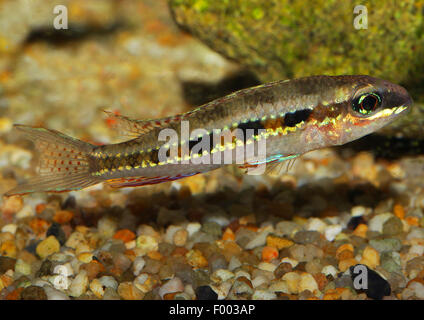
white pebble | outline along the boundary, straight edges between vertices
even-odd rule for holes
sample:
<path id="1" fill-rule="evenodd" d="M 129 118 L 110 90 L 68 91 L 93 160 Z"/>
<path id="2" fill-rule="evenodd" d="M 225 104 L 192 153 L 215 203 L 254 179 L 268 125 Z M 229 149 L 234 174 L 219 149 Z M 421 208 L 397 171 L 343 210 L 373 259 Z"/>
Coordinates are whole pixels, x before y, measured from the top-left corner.
<path id="1" fill-rule="evenodd" d="M 99 280 L 102 285 L 107 288 L 112 288 L 113 290 L 117 290 L 118 286 L 118 282 L 116 281 L 114 277 L 110 276 L 102 276 Z"/>
<path id="2" fill-rule="evenodd" d="M 74 273 L 73 269 L 70 263 L 69 262 L 62 265 L 56 265 L 53 270 L 53 274 L 61 275 L 67 277 L 72 276 Z"/>
<path id="3" fill-rule="evenodd" d="M 164 296 L 169 293 L 182 292 L 184 291 L 184 286 L 180 278 L 176 277 L 173 278 L 160 287 L 159 291 L 159 295 L 161 296 L 162 300 Z"/>
<path id="4" fill-rule="evenodd" d="M 71 283 L 71 280 L 66 276 L 58 274 L 54 275 L 49 277 L 49 281 L 53 284 L 54 288 L 61 291 L 64 291 L 68 289 Z"/>
<path id="5" fill-rule="evenodd" d="M 254 288 L 256 288 L 263 284 L 267 284 L 269 281 L 265 276 L 261 275 L 260 275 L 256 277 L 251 281 L 253 282 L 251 282 Z"/>
<path id="6" fill-rule="evenodd" d="M 414 291 L 415 296 L 419 299 L 424 299 L 424 285 L 422 283 L 415 281 L 413 281 L 409 286 L 408 288 L 413 289 Z"/>
<path id="7" fill-rule="evenodd" d="M 1 232 L 8 232 L 12 234 L 15 234 L 17 229 L 17 225 L 15 224 L 8 224 L 2 227 Z"/>
<path id="8" fill-rule="evenodd" d="M 22 219 L 28 217 L 34 216 L 35 215 L 35 211 L 28 205 L 26 205 L 14 216 L 18 219 Z"/>
<path id="9" fill-rule="evenodd" d="M 337 270 L 334 266 L 330 265 L 326 265 L 321 271 L 321 273 L 322 273 L 327 276 L 330 275 L 334 277 L 336 276 L 338 271 Z"/>
<path id="10" fill-rule="evenodd" d="M 424 246 L 422 245 L 414 245 L 409 249 L 409 253 L 414 255 L 421 256 L 424 254 Z"/>
<path id="11" fill-rule="evenodd" d="M 331 225 L 325 228 L 325 236 L 328 241 L 333 241 L 336 237 L 342 230 L 342 226 L 338 224 L 334 225 Z"/>
<path id="12" fill-rule="evenodd" d="M 261 270 L 272 272 L 274 272 L 277 267 L 277 266 L 271 263 L 267 262 L 261 262 L 260 264 L 259 262 L 258 268 Z"/>
<path id="13" fill-rule="evenodd" d="M 234 277 L 234 273 L 231 272 L 231 271 L 223 269 L 218 269 L 212 274 L 211 279 L 214 279 L 214 281 L 219 282 L 223 282 L 228 280 Z"/>
<path id="14" fill-rule="evenodd" d="M 317 231 L 321 233 L 323 233 L 325 229 L 327 226 L 327 224 L 320 219 L 316 218 L 311 218 L 306 225 L 306 230 L 311 231 Z"/>
<path id="15" fill-rule="evenodd" d="M 308 273 L 303 273 L 301 276 L 299 286 L 299 292 L 301 292 L 307 290 L 308 290 L 313 293 L 314 291 L 318 290 L 318 285 L 316 281 L 312 275 Z"/>
<path id="16" fill-rule="evenodd" d="M 47 296 L 47 299 L 50 300 L 70 300 L 69 296 L 66 294 L 49 286 L 44 286 L 43 288 Z"/>
<path id="17" fill-rule="evenodd" d="M 189 223 L 186 228 L 187 231 L 189 236 L 190 237 L 201 229 L 201 224 L 197 222 L 192 222 L 194 223 Z"/>
<path id="18" fill-rule="evenodd" d="M 138 276 L 143 268 L 144 268 L 145 264 L 145 259 L 144 261 L 143 257 L 139 256 L 138 258 L 137 256 L 133 263 L 133 272 L 135 276 Z"/>
<path id="19" fill-rule="evenodd" d="M 182 227 L 173 225 L 170 225 L 167 229 L 165 235 L 165 241 L 172 244 L 173 243 L 173 239 L 174 235 L 178 230 L 182 229 Z"/>
<path id="20" fill-rule="evenodd" d="M 276 294 L 275 293 L 263 290 L 256 290 L 252 296 L 252 300 L 272 300 L 277 298 Z"/>
<path id="21" fill-rule="evenodd" d="M 283 263 L 290 263 L 293 269 L 294 268 L 298 265 L 299 262 L 297 260 L 289 258 L 290 257 L 286 257 L 281 259 L 280 264 Z"/>

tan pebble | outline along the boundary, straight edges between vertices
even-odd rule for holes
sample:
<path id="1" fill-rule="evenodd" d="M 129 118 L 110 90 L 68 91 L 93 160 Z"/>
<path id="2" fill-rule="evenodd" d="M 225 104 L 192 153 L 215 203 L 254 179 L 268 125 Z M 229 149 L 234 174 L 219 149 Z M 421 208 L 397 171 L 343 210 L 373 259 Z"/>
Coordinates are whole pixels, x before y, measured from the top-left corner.
<path id="1" fill-rule="evenodd" d="M 192 266 L 196 268 L 201 268 L 206 267 L 208 266 L 208 262 L 200 250 L 194 249 L 195 250 L 190 250 L 186 255 L 187 262 Z"/>
<path id="2" fill-rule="evenodd" d="M 84 263 L 90 263 L 93 258 L 93 254 L 89 252 L 83 252 L 78 255 L 78 260 Z"/>
<path id="3" fill-rule="evenodd" d="M 282 278 L 282 280 L 286 281 L 288 289 L 291 294 L 295 294 L 299 293 L 299 283 L 301 278 L 299 274 L 295 272 L 287 272 Z"/>
<path id="4" fill-rule="evenodd" d="M 179 229 L 174 233 L 173 240 L 174 245 L 179 246 L 184 246 L 187 240 L 188 234 L 188 232 L 184 229 Z"/>
<path id="5" fill-rule="evenodd" d="M 292 246 L 295 243 L 292 241 L 287 239 L 269 235 L 266 240 L 267 242 L 267 246 L 269 246 L 277 248 L 279 250 Z"/>
<path id="6" fill-rule="evenodd" d="M 141 291 L 134 286 L 131 282 L 124 282 L 119 285 L 118 290 L 118 294 L 125 300 L 139 300 L 143 299 L 144 295 Z"/>
<path id="7" fill-rule="evenodd" d="M 18 211 L 22 209 L 23 205 L 23 200 L 21 196 L 10 196 L 12 197 L 4 198 L 3 203 L 1 207 L 1 212 L 2 210 L 3 215 L 9 215 L 17 213 Z"/>
<path id="8" fill-rule="evenodd" d="M 145 235 L 140 235 L 136 240 L 136 247 L 144 253 L 146 254 L 147 253 L 151 251 L 157 251 L 158 249 L 158 240 L 155 238 L 151 236 Z"/>
<path id="9" fill-rule="evenodd" d="M 15 244 L 13 240 L 5 240 L 7 241 L 3 241 L 0 247 L 0 254 L 1 256 L 5 256 L 13 258 L 16 258 L 17 253 L 17 249 Z"/>
<path id="10" fill-rule="evenodd" d="M 90 286 L 89 286 L 91 291 L 93 292 L 96 297 L 100 299 L 103 297 L 105 290 L 105 289 L 102 284 L 98 279 L 95 279 L 91 281 Z"/>
<path id="11" fill-rule="evenodd" d="M 316 281 L 312 275 L 308 273 L 302 273 L 301 276 L 299 284 L 299 292 L 306 291 L 304 290 L 308 290 L 312 293 L 313 293 L 318 290 L 318 285 Z"/>
<path id="12" fill-rule="evenodd" d="M 377 267 L 376 266 L 380 265 L 380 257 L 379 252 L 372 247 L 370 246 L 368 246 L 364 249 L 360 263 L 366 265 L 372 269 L 374 269 Z"/>
<path id="13" fill-rule="evenodd" d="M 36 252 L 38 256 L 43 259 L 54 253 L 59 252 L 60 248 L 60 244 L 56 238 L 52 235 L 42 241 L 38 244 L 36 248 Z"/>
<path id="14" fill-rule="evenodd" d="M 69 288 L 69 295 L 74 297 L 78 297 L 82 295 L 86 292 L 88 285 L 89 280 L 87 275 L 87 271 L 83 270 L 79 272 L 79 273 L 72 281 L 72 282 Z"/>
<path id="15" fill-rule="evenodd" d="M 338 247 L 336 251 L 336 258 L 340 260 L 339 255 L 344 251 L 348 251 L 352 252 L 353 255 L 354 250 L 353 245 L 349 243 L 350 244 L 344 244 Z"/>
<path id="16" fill-rule="evenodd" d="M 69 237 L 65 244 L 66 246 L 71 248 L 76 249 L 78 245 L 83 244 L 87 245 L 87 241 L 85 238 L 84 234 L 78 231 L 74 231 Z"/>

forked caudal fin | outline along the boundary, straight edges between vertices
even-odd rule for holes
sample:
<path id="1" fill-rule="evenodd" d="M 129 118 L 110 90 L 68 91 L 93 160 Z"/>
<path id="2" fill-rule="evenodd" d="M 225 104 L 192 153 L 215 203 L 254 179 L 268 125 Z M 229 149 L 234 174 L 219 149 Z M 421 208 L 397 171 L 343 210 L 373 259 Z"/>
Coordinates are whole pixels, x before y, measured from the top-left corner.
<path id="1" fill-rule="evenodd" d="M 7 192 L 4 196 L 20 195 L 35 192 L 61 192 L 81 189 L 100 182 L 96 177 L 91 175 L 90 170 L 90 158 L 89 153 L 93 150 L 94 146 L 88 143 L 72 138 L 54 130 L 21 125 L 16 125 L 14 127 L 35 143 L 35 148 L 40 153 L 38 168 L 38 176 L 37 176 Z"/>

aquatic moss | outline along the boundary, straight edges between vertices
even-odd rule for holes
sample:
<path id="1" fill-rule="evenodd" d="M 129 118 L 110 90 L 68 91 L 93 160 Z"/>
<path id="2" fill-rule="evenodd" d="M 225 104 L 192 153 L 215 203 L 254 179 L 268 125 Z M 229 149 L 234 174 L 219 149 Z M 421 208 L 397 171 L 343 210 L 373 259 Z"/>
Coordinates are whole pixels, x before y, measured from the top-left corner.
<path id="1" fill-rule="evenodd" d="M 307 4 L 303 1 L 277 0 L 270 1 L 250 0 L 217 1 L 213 0 L 169 0 L 170 7 L 177 23 L 188 30 L 214 50 L 239 62 L 254 71 L 261 81 L 266 82 L 279 79 L 292 78 L 317 74 L 368 74 L 402 84 L 417 93 L 414 99 L 421 96 L 424 79 L 424 63 L 421 59 L 424 55 L 424 1 L 367 1 L 366 5 L 368 12 L 368 29 L 355 30 L 353 23 L 355 17 L 354 8 L 358 3 L 353 1 L 318 0 Z M 419 117 L 423 117 L 424 108 L 419 104 Z"/>

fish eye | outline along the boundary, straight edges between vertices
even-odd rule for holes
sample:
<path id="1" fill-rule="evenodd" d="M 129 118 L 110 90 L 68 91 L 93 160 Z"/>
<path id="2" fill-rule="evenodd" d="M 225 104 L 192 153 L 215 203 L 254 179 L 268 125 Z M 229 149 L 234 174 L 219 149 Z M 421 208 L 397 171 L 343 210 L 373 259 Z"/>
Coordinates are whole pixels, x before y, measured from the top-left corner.
<path id="1" fill-rule="evenodd" d="M 377 93 L 366 93 L 361 95 L 357 98 L 353 100 L 352 105 L 353 110 L 361 114 L 362 115 L 367 115 L 369 114 L 376 109 L 381 106 L 382 99 L 381 98 Z"/>

